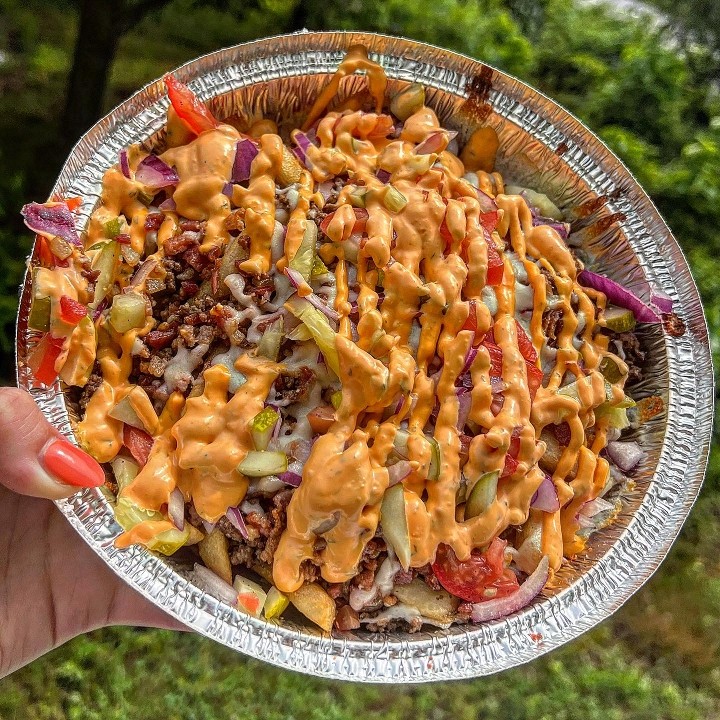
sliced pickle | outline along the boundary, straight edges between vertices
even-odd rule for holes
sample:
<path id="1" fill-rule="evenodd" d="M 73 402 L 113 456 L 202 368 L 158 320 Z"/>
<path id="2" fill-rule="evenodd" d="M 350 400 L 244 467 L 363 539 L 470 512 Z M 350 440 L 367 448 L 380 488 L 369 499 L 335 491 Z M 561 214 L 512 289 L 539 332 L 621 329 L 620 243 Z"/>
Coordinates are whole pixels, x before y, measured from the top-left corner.
<path id="1" fill-rule="evenodd" d="M 619 333 L 631 331 L 635 328 L 636 324 L 635 316 L 631 310 L 609 305 L 603 312 L 601 317 L 600 324 L 608 329 Z"/>
<path id="2" fill-rule="evenodd" d="M 237 469 L 240 473 L 249 477 L 263 477 L 271 475 L 278 475 L 287 471 L 288 462 L 286 453 L 275 451 L 250 451 L 238 466 Z"/>
<path id="3" fill-rule="evenodd" d="M 424 86 L 419 83 L 413 83 L 395 95 L 391 101 L 390 108 L 392 114 L 402 121 L 406 120 L 412 115 L 423 107 L 425 103 L 425 91 Z"/>
<path id="4" fill-rule="evenodd" d="M 465 504 L 465 519 L 467 520 L 481 515 L 494 502 L 497 492 L 497 485 L 499 477 L 499 471 L 492 471 L 483 474 L 475 484 L 470 493 Z"/>
<path id="5" fill-rule="evenodd" d="M 602 374 L 609 383 L 617 383 L 626 373 L 624 370 L 612 356 L 605 356 L 600 363 L 599 369 Z"/>
<path id="6" fill-rule="evenodd" d="M 408 571 L 411 557 L 410 542 L 403 485 L 400 483 L 388 489 L 384 495 L 381 507 L 381 522 L 383 534 L 394 550 L 403 569 Z"/>

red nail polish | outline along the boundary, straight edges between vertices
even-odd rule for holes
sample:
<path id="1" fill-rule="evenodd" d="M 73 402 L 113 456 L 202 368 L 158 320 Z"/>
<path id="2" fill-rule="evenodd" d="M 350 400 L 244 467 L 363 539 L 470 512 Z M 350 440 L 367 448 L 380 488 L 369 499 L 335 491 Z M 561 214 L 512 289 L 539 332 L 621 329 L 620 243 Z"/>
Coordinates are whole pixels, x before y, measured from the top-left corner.
<path id="1" fill-rule="evenodd" d="M 46 448 L 41 459 L 45 469 L 59 481 L 69 485 L 80 487 L 97 487 L 103 485 L 105 481 L 105 475 L 97 461 L 80 449 L 64 439 L 58 439 L 52 441 Z"/>

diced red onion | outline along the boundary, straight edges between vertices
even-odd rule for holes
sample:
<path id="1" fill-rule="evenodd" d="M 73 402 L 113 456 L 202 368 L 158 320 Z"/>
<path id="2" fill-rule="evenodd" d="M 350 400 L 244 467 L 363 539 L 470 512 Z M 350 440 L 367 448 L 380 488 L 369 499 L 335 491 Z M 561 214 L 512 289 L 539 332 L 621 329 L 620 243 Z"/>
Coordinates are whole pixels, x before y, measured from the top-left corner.
<path id="1" fill-rule="evenodd" d="M 284 270 L 285 275 L 287 276 L 293 288 L 298 289 L 302 286 L 308 285 L 304 278 L 300 272 L 287 266 Z"/>
<path id="2" fill-rule="evenodd" d="M 377 170 L 376 175 L 377 179 L 381 181 L 382 183 L 386 184 L 390 181 L 391 173 L 381 168 Z"/>
<path id="3" fill-rule="evenodd" d="M 327 202 L 332 193 L 334 185 L 333 181 L 326 181 L 318 185 L 318 191 L 323 198 L 325 202 Z"/>
<path id="4" fill-rule="evenodd" d="M 632 470 L 646 457 L 646 453 L 642 450 L 637 442 L 631 441 L 613 441 L 607 444 L 607 453 L 611 460 L 624 472 L 628 472 Z"/>
<path id="5" fill-rule="evenodd" d="M 57 236 L 78 247 L 82 247 L 75 225 L 75 217 L 65 203 L 60 202 L 56 203 L 52 202 L 43 204 L 35 203 L 26 204 L 21 210 L 26 226 L 36 233 L 49 238 Z"/>
<path id="6" fill-rule="evenodd" d="M 185 522 L 185 515 L 184 511 L 185 507 L 185 500 L 183 495 L 179 488 L 175 488 L 170 494 L 168 502 L 168 516 L 177 529 L 180 531 L 184 530 Z"/>
<path id="7" fill-rule="evenodd" d="M 247 181 L 250 177 L 252 163 L 259 151 L 255 143 L 249 139 L 245 138 L 238 141 L 236 145 L 236 152 L 233 165 L 232 176 L 233 182 L 240 183 Z"/>
<path id="8" fill-rule="evenodd" d="M 547 474 L 535 493 L 531 501 L 530 507 L 534 509 L 546 512 L 555 512 L 560 509 L 559 499 L 556 488 L 551 478 Z"/>
<path id="9" fill-rule="evenodd" d="M 614 510 L 615 506 L 611 503 L 602 498 L 598 497 L 593 500 L 584 503 L 580 511 L 578 519 L 582 521 L 582 518 L 592 518 L 601 513 Z"/>
<path id="10" fill-rule="evenodd" d="M 416 155 L 422 155 L 440 152 L 445 149 L 448 143 L 458 135 L 457 131 L 440 130 L 430 133 L 420 144 L 416 146 L 415 151 Z"/>
<path id="11" fill-rule="evenodd" d="M 278 477 L 281 481 L 293 487 L 299 487 L 302 479 L 301 475 L 297 473 L 289 471 L 279 474 Z"/>
<path id="12" fill-rule="evenodd" d="M 248 540 L 248 532 L 241 511 L 236 507 L 229 507 L 226 513 L 226 517 L 233 526 L 241 534 L 244 539 Z"/>
<path id="13" fill-rule="evenodd" d="M 533 226 L 539 226 L 543 225 L 552 227 L 560 236 L 563 240 L 567 240 L 569 236 L 571 228 L 570 224 L 553 220 L 553 219 L 544 217 L 537 215 L 533 215 Z"/>
<path id="14" fill-rule="evenodd" d="M 331 320 L 337 322 L 340 316 L 336 311 L 325 303 L 313 292 L 304 298 Z M 291 268 L 285 268 L 284 272 L 288 278 L 292 286 L 297 290 L 299 287 L 307 284 L 302 275 L 298 271 Z"/>
<path id="15" fill-rule="evenodd" d="M 196 562 L 192 576 L 192 582 L 202 590 L 208 593 L 217 599 L 232 606 L 236 606 L 238 599 L 238 592 L 230 585 L 210 570 L 204 566 L 197 563 Z"/>
<path id="16" fill-rule="evenodd" d="M 210 534 L 214 530 L 216 523 L 211 523 L 203 519 L 201 521 L 204 529 L 207 534 Z"/>
<path id="17" fill-rule="evenodd" d="M 650 306 L 657 309 L 661 313 L 667 314 L 673 312 L 673 301 L 671 297 L 661 290 L 654 290 L 651 295 Z"/>
<path id="18" fill-rule="evenodd" d="M 472 398 L 471 393 L 464 388 L 457 388 L 458 407 L 458 418 L 457 427 L 459 431 L 462 431 L 467 421 L 472 405 Z"/>
<path id="19" fill-rule="evenodd" d="M 478 352 L 477 348 L 471 346 L 467 352 L 463 369 L 460 374 L 463 375 L 468 372 L 472 364 L 476 357 Z"/>
<path id="20" fill-rule="evenodd" d="M 93 313 L 92 317 L 93 321 L 96 321 L 107 307 L 108 303 L 108 299 L 106 297 L 101 300 Z"/>
<path id="21" fill-rule="evenodd" d="M 480 207 L 480 212 L 485 213 L 494 211 L 498 209 L 497 203 L 492 197 L 476 187 L 476 192 L 478 199 Z"/>
<path id="22" fill-rule="evenodd" d="M 491 390 L 493 395 L 503 393 L 506 389 L 506 385 L 504 380 L 500 377 L 491 376 L 490 378 Z"/>
<path id="23" fill-rule="evenodd" d="M 630 291 L 611 279 L 584 269 L 578 276 L 578 281 L 582 284 L 604 293 L 609 301 L 614 304 L 632 311 L 639 323 L 660 323 L 661 319 L 657 313 Z"/>
<path id="24" fill-rule="evenodd" d="M 288 449 L 288 453 L 297 461 L 302 464 L 306 463 L 311 453 L 313 445 L 313 442 L 309 440 L 297 440 L 292 442 L 291 446 Z M 288 469 L 293 470 L 292 465 Z"/>
<path id="25" fill-rule="evenodd" d="M 129 283 L 124 290 L 124 292 L 129 292 L 146 280 L 155 268 L 158 262 L 157 259 L 151 257 L 146 259 L 138 268 Z"/>
<path id="26" fill-rule="evenodd" d="M 297 146 L 296 148 L 291 149 L 298 159 L 308 170 L 312 170 L 312 162 L 307 157 L 307 151 L 312 144 L 313 144 L 310 138 L 305 133 L 298 131 L 293 134 L 293 139 Z"/>
<path id="27" fill-rule="evenodd" d="M 135 175 L 135 180 L 152 189 L 159 189 L 170 186 L 175 185 L 179 182 L 179 177 L 175 169 L 171 167 L 156 155 L 150 154 L 143 159 L 138 166 Z"/>
<path id="28" fill-rule="evenodd" d="M 232 198 L 234 185 L 232 182 L 229 182 L 225 183 L 222 189 L 222 194 L 229 198 Z"/>
<path id="29" fill-rule="evenodd" d="M 129 165 L 127 149 L 123 149 L 120 153 L 119 157 L 119 161 L 120 167 L 122 173 L 127 179 L 131 179 L 130 169 Z"/>
<path id="30" fill-rule="evenodd" d="M 331 308 L 318 297 L 314 292 L 305 298 L 317 309 L 319 310 L 331 320 L 338 322 L 340 315 L 332 308 Z"/>
<path id="31" fill-rule="evenodd" d="M 174 199 L 171 197 L 164 200 L 158 207 L 158 209 L 164 212 L 173 212 L 177 209 Z"/>
<path id="32" fill-rule="evenodd" d="M 391 487 L 400 482 L 412 472 L 412 466 L 409 460 L 401 460 L 394 464 L 389 466 L 388 465 L 389 487 Z"/>
<path id="33" fill-rule="evenodd" d="M 473 604 L 471 617 L 472 621 L 477 623 L 490 621 L 507 616 L 525 607 L 540 593 L 547 581 L 549 573 L 549 559 L 544 555 L 536 569 L 516 591 L 510 595 L 504 597 Z"/>

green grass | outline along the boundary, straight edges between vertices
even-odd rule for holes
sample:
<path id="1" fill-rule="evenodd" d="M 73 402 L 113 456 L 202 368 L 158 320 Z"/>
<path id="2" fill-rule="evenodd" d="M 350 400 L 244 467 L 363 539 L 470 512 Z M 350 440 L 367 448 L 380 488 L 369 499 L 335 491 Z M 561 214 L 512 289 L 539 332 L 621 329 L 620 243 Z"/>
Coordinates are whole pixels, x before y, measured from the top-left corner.
<path id="1" fill-rule="evenodd" d="M 316 679 L 277 669 L 246 658 L 201 637 L 167 632 L 118 629 L 100 631 L 77 639 L 5 680 L 0 689 L 0 717 L 5 719 L 50 720 L 119 720 L 127 718 L 160 718 L 170 720 L 278 720 L 285 718 L 316 720 L 408 720 L 425 717 L 434 720 L 469 720 L 501 717 L 516 720 L 696 720 L 718 717 L 717 695 L 698 689 L 693 681 L 680 681 L 662 667 L 654 667 L 613 638 L 613 623 L 607 623 L 581 639 L 529 665 L 498 675 L 471 681 L 414 686 L 364 686 Z"/>

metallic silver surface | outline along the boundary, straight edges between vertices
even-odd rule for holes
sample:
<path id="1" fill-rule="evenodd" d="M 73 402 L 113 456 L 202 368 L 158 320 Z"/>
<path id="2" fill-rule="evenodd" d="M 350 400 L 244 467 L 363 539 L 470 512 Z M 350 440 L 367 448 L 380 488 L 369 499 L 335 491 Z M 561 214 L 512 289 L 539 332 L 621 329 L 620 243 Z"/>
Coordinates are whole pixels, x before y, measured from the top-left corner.
<path id="1" fill-rule="evenodd" d="M 407 82 L 420 81 L 427 87 L 429 101 L 447 127 L 459 129 L 463 140 L 479 122 L 495 127 L 502 142 L 497 166 L 508 181 L 545 191 L 568 215 L 585 208 L 576 236 L 597 259 L 591 267 L 612 276 L 649 300 L 650 288 L 661 288 L 673 298 L 677 312 L 687 325 L 687 334 L 676 339 L 646 325 L 640 333 L 649 353 L 643 391 L 663 394 L 667 412 L 643 427 L 640 440 L 648 456 L 615 524 L 591 537 L 587 552 L 562 569 L 553 584 L 532 605 L 509 618 L 480 626 L 461 626 L 417 634 L 323 633 L 297 619 L 276 624 L 248 617 L 206 595 L 186 580 L 186 569 L 180 561 L 162 559 L 139 547 L 118 551 L 112 544 L 120 529 L 102 492 L 89 489 L 57 505 L 74 527 L 114 571 L 152 601 L 195 630 L 237 650 L 270 663 L 319 676 L 369 682 L 423 682 L 485 675 L 525 663 L 581 634 L 616 611 L 657 569 L 686 518 L 701 486 L 709 448 L 714 392 L 707 328 L 698 294 L 682 252 L 647 196 L 618 159 L 573 116 L 530 87 L 479 62 L 435 47 L 396 38 L 358 33 L 301 33 L 244 44 L 208 55 L 180 68 L 175 74 L 209 103 L 219 118 L 275 117 L 286 131 L 304 114 L 351 44 L 363 43 L 388 72 L 390 95 Z M 131 143 L 161 144 L 167 101 L 161 80 L 135 94 L 91 129 L 77 144 L 59 176 L 53 194 L 82 197 L 81 229 L 98 201 L 103 172 L 117 161 L 119 151 Z M 18 384 L 28 389 L 52 423 L 72 438 L 71 424 L 60 388 L 34 389 L 24 361 L 34 338 L 27 328 L 30 283 L 25 281 L 18 320 Z M 341 98 L 365 86 L 363 77 L 351 77 L 342 82 Z"/>

